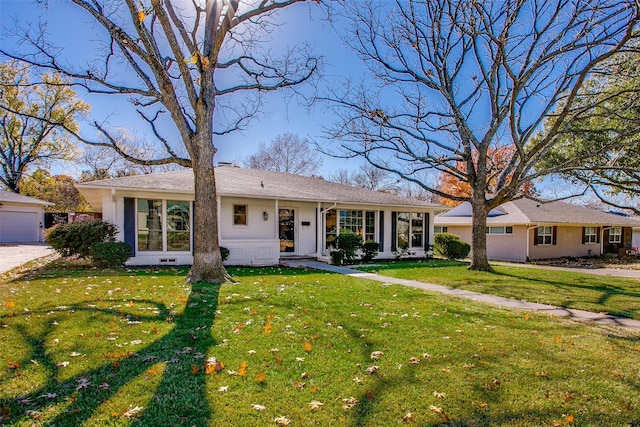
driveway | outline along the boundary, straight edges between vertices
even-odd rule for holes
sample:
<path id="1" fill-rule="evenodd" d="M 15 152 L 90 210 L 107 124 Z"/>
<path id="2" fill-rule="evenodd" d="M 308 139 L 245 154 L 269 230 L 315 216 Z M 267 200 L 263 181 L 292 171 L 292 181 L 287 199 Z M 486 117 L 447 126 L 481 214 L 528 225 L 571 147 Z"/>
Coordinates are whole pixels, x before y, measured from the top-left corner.
<path id="1" fill-rule="evenodd" d="M 31 245 L 27 244 L 6 244 L 0 245 L 0 275 L 12 269 L 30 261 L 53 254 L 55 252 L 51 247 L 40 244 L 35 244 Z"/>

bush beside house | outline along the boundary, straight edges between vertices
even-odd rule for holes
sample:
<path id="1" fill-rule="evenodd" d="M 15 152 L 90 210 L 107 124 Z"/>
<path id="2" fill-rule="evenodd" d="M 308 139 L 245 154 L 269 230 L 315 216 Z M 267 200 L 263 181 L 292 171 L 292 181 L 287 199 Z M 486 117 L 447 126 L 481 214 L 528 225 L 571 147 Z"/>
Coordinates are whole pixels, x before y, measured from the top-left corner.
<path id="1" fill-rule="evenodd" d="M 469 244 L 461 240 L 459 236 L 451 233 L 439 233 L 434 236 L 434 251 L 435 255 L 448 259 L 461 259 L 467 257 L 471 249 Z"/>

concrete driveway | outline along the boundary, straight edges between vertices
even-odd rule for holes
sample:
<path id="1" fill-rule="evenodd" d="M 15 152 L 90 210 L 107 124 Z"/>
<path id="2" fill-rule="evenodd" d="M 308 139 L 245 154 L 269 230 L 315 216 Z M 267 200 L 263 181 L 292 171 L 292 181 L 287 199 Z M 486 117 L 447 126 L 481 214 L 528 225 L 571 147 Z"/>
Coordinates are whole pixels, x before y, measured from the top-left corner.
<path id="1" fill-rule="evenodd" d="M 0 275 L 16 267 L 35 259 L 50 255 L 55 252 L 51 247 L 41 244 L 2 244 L 0 247 Z"/>

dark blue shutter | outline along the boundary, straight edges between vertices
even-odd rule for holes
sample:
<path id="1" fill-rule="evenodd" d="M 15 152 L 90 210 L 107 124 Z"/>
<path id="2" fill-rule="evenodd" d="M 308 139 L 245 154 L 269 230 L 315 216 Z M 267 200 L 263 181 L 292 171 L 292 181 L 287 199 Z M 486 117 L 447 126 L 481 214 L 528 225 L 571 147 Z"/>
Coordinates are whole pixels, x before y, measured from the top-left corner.
<path id="1" fill-rule="evenodd" d="M 136 217 L 136 213 L 135 198 L 124 198 L 124 242 L 130 245 L 132 249 L 132 253 L 135 257 L 136 251 L 135 239 L 136 229 L 135 219 Z"/>
<path id="2" fill-rule="evenodd" d="M 380 211 L 379 214 L 379 251 L 382 252 L 384 251 L 384 211 Z"/>
<path id="3" fill-rule="evenodd" d="M 423 229 L 424 247 L 426 251 L 428 251 L 430 247 L 429 240 L 429 228 L 430 230 L 429 223 L 429 213 L 425 213 L 424 215 L 423 224 Z"/>
<path id="4" fill-rule="evenodd" d="M 396 252 L 397 248 L 397 235 L 396 237 L 397 231 L 397 212 L 391 212 L 391 250 Z"/>

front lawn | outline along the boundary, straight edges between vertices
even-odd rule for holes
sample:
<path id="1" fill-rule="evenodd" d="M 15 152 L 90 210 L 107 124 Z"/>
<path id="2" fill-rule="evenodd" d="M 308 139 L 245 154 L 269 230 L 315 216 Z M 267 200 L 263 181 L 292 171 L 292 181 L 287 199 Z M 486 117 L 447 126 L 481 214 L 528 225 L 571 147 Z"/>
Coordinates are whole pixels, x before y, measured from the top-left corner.
<path id="1" fill-rule="evenodd" d="M 419 261 L 392 262 L 361 268 L 366 271 L 375 271 L 382 275 L 443 285 L 448 287 L 468 290 L 522 300 L 596 312 L 605 312 L 619 316 L 640 319 L 640 280 L 608 276 L 602 276 L 536 268 L 526 268 L 506 266 L 493 266 L 495 273 L 469 271 L 467 263 L 434 259 Z"/>
<path id="2" fill-rule="evenodd" d="M 0 281 L 0 339 L 2 343 L 0 374 L 0 425 L 105 426 L 272 426 L 391 426 L 395 425 L 508 426 L 570 425 L 589 426 L 624 426 L 640 424 L 640 336 L 614 329 L 597 328 L 529 313 L 510 311 L 400 286 L 391 286 L 333 274 L 273 268 L 229 270 L 239 282 L 222 286 L 184 285 L 185 269 L 75 270 L 53 266 L 27 278 Z"/>

